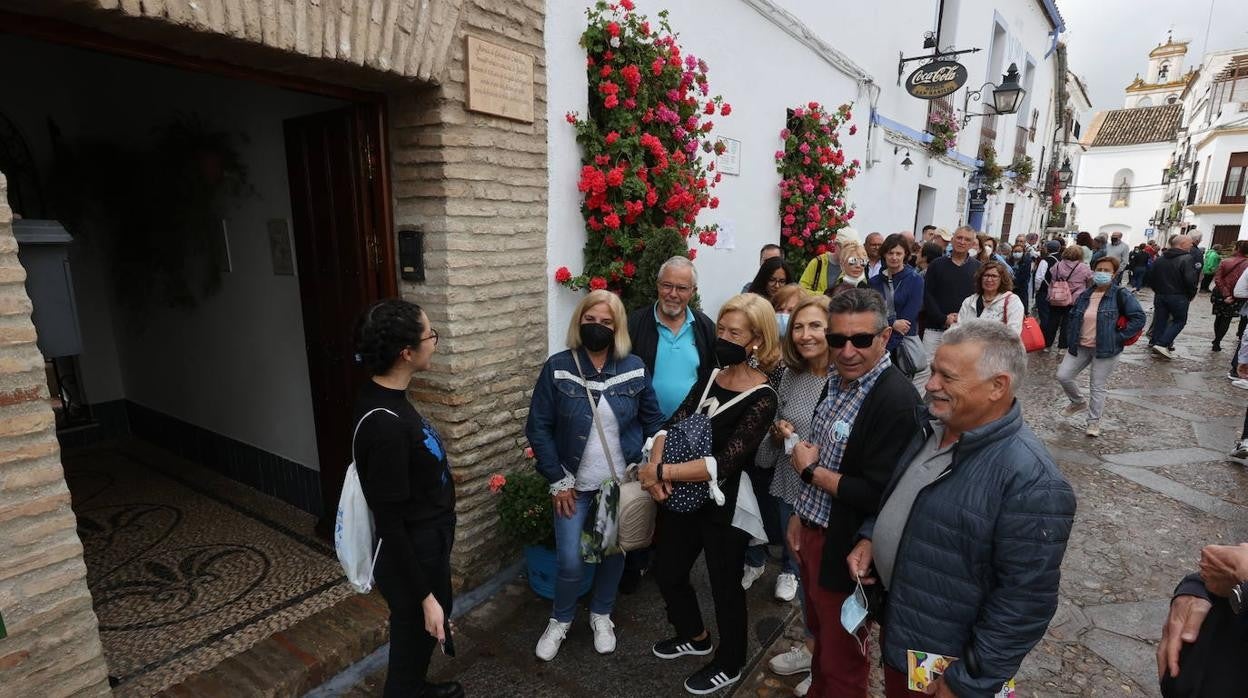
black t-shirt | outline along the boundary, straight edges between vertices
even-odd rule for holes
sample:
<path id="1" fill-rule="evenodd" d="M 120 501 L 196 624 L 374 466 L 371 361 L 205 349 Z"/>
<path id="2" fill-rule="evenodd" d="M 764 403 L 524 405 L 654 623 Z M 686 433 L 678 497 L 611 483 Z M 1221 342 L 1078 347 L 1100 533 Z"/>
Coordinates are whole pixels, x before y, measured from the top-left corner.
<path id="1" fill-rule="evenodd" d="M 405 391 L 388 389 L 370 380 L 360 389 L 353 420 L 361 426 L 355 438 L 354 455 L 366 499 L 374 512 L 382 503 L 399 505 L 404 523 L 426 527 L 454 526 L 455 520 L 455 491 L 442 440 L 434 428 L 406 398 Z M 383 408 L 393 413 L 375 412 L 360 424 L 360 417 L 377 408 Z"/>

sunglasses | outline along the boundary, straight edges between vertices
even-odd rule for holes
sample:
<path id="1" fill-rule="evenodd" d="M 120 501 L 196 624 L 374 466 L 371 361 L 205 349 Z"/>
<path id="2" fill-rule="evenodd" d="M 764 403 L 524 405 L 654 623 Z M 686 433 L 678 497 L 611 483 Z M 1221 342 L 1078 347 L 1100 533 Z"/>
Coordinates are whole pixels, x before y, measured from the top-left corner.
<path id="1" fill-rule="evenodd" d="M 831 333 L 825 335 L 828 345 L 833 348 L 842 348 L 848 343 L 859 349 L 864 349 L 870 347 L 875 339 L 881 334 L 883 330 L 876 333 L 863 333 L 851 335 L 847 335 Z"/>
<path id="2" fill-rule="evenodd" d="M 846 260 L 846 265 L 860 265 L 865 266 L 869 261 L 866 259 L 855 257 L 851 257 Z"/>

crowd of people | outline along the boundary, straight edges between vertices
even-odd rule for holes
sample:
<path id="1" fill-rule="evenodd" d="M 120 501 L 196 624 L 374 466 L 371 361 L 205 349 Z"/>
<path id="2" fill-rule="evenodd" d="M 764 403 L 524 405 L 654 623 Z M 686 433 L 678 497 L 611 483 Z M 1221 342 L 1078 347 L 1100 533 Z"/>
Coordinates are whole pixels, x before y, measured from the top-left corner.
<path id="1" fill-rule="evenodd" d="M 1217 323 L 1216 351 L 1236 316 L 1241 339 L 1248 314 L 1248 242 L 1239 243 L 1234 255 L 1210 265 L 1196 235 L 1175 236 L 1164 250 L 1081 234 L 1072 244 L 1022 235 L 1011 246 L 962 226 L 951 232 L 928 225 L 920 235 L 839 232 L 833 245 L 796 274 L 773 244 L 761 249 L 757 275 L 710 317 L 693 306 L 699 274 L 688 258 L 672 257 L 657 272 L 655 303 L 627 312 L 616 294 L 595 290 L 582 298 L 568 322 L 566 349 L 549 357 L 536 379 L 525 430 L 539 473 L 549 482 L 558 569 L 552 609 L 534 649 L 540 661 L 555 660 L 576 616 L 585 560 L 598 563 L 588 603 L 594 650 L 605 655 L 617 649 L 612 614 L 617 597 L 650 573 L 666 605 L 671 637 L 655 638 L 651 653 L 662 661 L 690 655 L 709 657 L 682 685 L 691 695 L 711 694 L 739 681 L 747 661 L 747 592 L 763 576 L 768 544 L 781 548 L 774 598 L 801 604 L 805 641 L 771 659 L 770 670 L 783 675 L 807 673 L 795 695 L 867 696 L 868 628 L 878 623 L 887 695 L 991 696 L 1001 691 L 1042 636 L 1056 609 L 1060 569 L 1076 507 L 1074 493 L 1040 440 L 1025 423 L 1017 396 L 1028 364 L 1022 335 L 1034 324 L 1035 350 L 1060 350 L 1055 378 L 1069 399 L 1064 415 L 1086 414 L 1088 437 L 1099 436 L 1109 377 L 1122 351 L 1144 331 L 1147 317 L 1135 296 L 1145 283 L 1155 292 L 1151 353 L 1168 360 L 1200 285 L 1207 276 Z M 360 354 L 373 377 L 361 393 L 354 454 L 383 545 L 376 561 L 376 582 L 391 608 L 391 655 L 385 695 L 458 696 L 461 686 L 425 682 L 430 653 L 445 638 L 455 494 L 438 434 L 402 395 L 413 374 L 427 367 L 438 338 L 420 307 L 395 299 L 375 304 L 360 321 Z M 618 486 L 629 465 L 657 507 L 652 545 L 624 554 L 615 543 Z M 708 630 L 690 578 L 698 556 L 705 556 L 718 638 Z M 1248 340 L 1241 340 L 1230 374 L 1248 380 Z M 916 686 L 914 667 L 935 657 L 937 670 Z M 1248 455 L 1248 412 L 1237 454 Z M 1089 372 L 1086 399 L 1077 378 Z"/>

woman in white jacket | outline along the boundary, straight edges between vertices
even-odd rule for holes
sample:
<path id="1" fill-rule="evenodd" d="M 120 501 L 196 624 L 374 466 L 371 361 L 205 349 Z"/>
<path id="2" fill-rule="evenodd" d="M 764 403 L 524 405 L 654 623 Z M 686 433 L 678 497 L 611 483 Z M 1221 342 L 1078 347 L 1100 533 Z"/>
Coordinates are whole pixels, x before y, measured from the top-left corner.
<path id="1" fill-rule="evenodd" d="M 1013 284 L 1012 274 L 1006 265 L 998 261 L 992 260 L 982 263 L 975 275 L 975 286 L 977 292 L 964 300 L 958 315 L 959 322 L 980 318 L 993 321 L 1002 322 L 1010 327 L 1016 334 L 1020 334 L 1025 313 L 1021 299 L 1012 292 Z"/>

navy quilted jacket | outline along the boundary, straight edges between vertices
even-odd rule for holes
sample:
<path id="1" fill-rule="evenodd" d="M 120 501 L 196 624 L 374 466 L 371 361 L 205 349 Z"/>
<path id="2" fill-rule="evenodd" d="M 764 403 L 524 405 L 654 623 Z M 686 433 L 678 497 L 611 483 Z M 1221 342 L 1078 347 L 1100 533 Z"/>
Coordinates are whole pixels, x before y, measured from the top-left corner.
<path id="1" fill-rule="evenodd" d="M 900 542 L 885 611 L 883 659 L 890 667 L 905 672 L 907 649 L 959 657 L 944 676 L 952 689 L 961 698 L 990 697 L 1017 672 L 1024 657 L 1042 638 L 1057 606 L 1061 566 L 1076 507 L 1075 495 L 1042 443 L 1024 422 L 1017 401 L 1007 415 L 980 428 L 966 432 L 954 448 L 952 466 L 918 495 Z M 929 424 L 908 448 L 885 493 L 886 499 L 932 430 Z M 861 535 L 870 539 L 875 520 L 873 516 L 862 526 Z"/>

